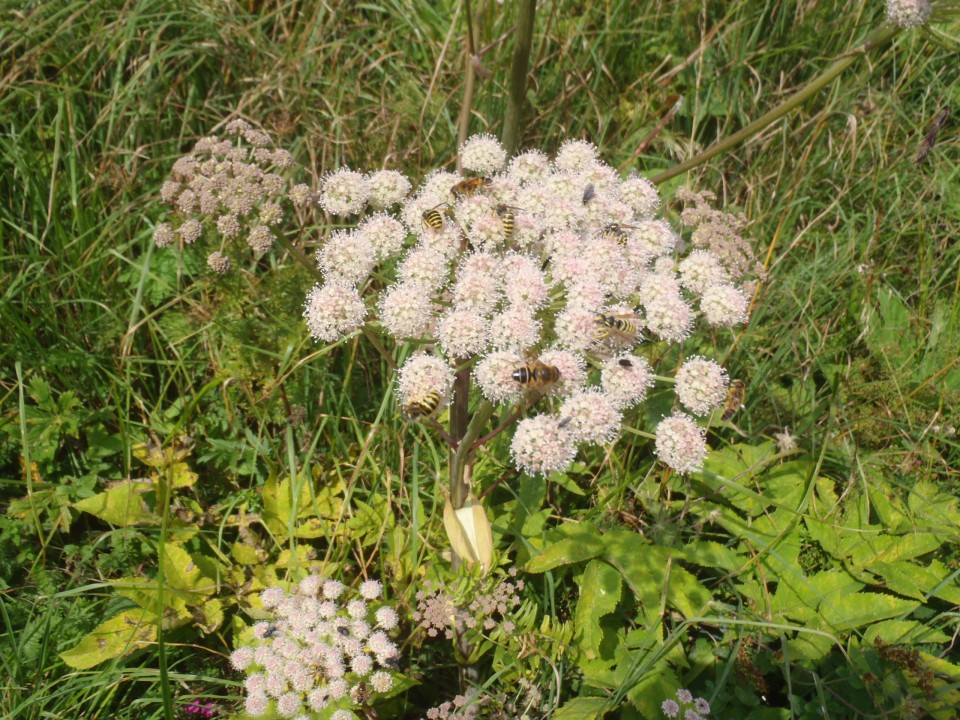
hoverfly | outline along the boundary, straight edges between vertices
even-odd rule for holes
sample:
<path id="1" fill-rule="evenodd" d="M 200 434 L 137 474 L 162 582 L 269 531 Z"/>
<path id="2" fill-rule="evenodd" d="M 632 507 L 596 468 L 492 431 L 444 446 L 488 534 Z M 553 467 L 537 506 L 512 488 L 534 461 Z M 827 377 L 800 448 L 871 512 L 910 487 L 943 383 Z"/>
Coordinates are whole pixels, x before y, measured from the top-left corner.
<path id="1" fill-rule="evenodd" d="M 412 421 L 418 421 L 430 418 L 436 414 L 440 407 L 442 401 L 442 397 L 441 393 L 435 390 L 431 390 L 422 397 L 412 401 L 403 406 L 402 411 L 403 415 L 408 419 Z"/>
<path id="2" fill-rule="evenodd" d="M 472 196 L 478 192 L 483 188 L 493 185 L 493 180 L 488 177 L 479 176 L 479 177 L 465 179 L 452 186 L 450 190 L 455 199 L 460 199 L 463 197 Z"/>
<path id="3" fill-rule="evenodd" d="M 721 420 L 728 422 L 742 405 L 745 398 L 745 383 L 741 380 L 735 378 L 730 384 L 725 403 L 724 410 L 721 416 Z"/>
<path id="4" fill-rule="evenodd" d="M 424 224 L 433 230 L 437 231 L 443 228 L 445 221 L 444 215 L 437 209 L 443 207 L 443 203 L 423 212 L 422 217 Z"/>
<path id="5" fill-rule="evenodd" d="M 596 318 L 598 326 L 595 333 L 596 340 L 614 339 L 627 344 L 634 344 L 640 332 L 635 315 L 620 315 L 599 313 Z"/>
<path id="6" fill-rule="evenodd" d="M 516 217 L 514 211 L 521 209 L 519 208 L 503 204 L 497 204 L 495 212 L 501 221 L 504 238 L 507 240 L 511 240 L 514 234 Z"/>
<path id="7" fill-rule="evenodd" d="M 512 374 L 512 379 L 526 389 L 542 391 L 560 380 L 561 374 L 555 366 L 549 365 L 538 360 L 533 360 L 522 366 L 515 369 Z"/>

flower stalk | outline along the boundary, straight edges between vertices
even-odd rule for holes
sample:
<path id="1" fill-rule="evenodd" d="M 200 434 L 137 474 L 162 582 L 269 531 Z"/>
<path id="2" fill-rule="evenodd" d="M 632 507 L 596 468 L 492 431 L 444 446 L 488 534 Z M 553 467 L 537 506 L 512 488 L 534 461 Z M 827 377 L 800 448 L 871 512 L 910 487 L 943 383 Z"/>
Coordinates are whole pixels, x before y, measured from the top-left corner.
<path id="1" fill-rule="evenodd" d="M 858 59 L 871 50 L 890 41 L 902 28 L 886 25 L 872 31 L 860 46 L 840 56 L 825 70 L 803 88 L 761 117 L 734 134 L 700 153 L 668 170 L 653 176 L 650 180 L 655 184 L 660 184 L 678 175 L 704 164 L 716 156 L 729 150 L 749 139 L 799 106 L 838 77 Z"/>

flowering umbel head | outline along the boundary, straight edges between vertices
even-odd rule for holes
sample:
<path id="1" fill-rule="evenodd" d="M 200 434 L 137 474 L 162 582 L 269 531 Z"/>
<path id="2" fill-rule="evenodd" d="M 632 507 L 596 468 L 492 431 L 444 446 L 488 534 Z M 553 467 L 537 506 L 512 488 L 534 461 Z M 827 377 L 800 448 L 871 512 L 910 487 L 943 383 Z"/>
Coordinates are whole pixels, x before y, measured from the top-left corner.
<path id="1" fill-rule="evenodd" d="M 411 356 L 400 372 L 397 398 L 407 420 L 426 422 L 455 400 L 454 368 L 469 367 L 479 394 L 493 405 L 524 405 L 541 410 L 516 423 L 510 448 L 517 467 L 531 474 L 566 470 L 580 446 L 609 443 L 618 436 L 623 412 L 643 401 L 654 380 L 644 343 L 682 343 L 699 328 L 729 328 L 744 322 L 757 268 L 740 217 L 713 210 L 709 193 L 678 195 L 687 206 L 681 218 L 692 238 L 689 246 L 669 223 L 655 217 L 661 203 L 653 185 L 636 174 L 621 180 L 587 141 L 564 142 L 552 164 L 542 152 L 526 152 L 509 161 L 497 140 L 487 135 L 469 138 L 459 150 L 467 176 L 437 170 L 392 214 L 381 211 L 350 229 L 333 232 L 316 256 L 327 280 L 309 293 L 306 314 L 313 336 L 327 343 L 370 323 L 395 339 L 428 346 L 432 350 Z M 726 373 L 714 362 L 693 357 L 683 365 L 676 381 L 679 402 L 695 415 L 708 415 L 726 396 Z M 690 416 L 670 417 L 657 436 L 657 455 L 680 472 L 699 468 L 706 448 L 702 431 Z M 332 215 L 361 213 L 369 198 L 370 177 L 342 169 L 327 178 L 321 202 Z M 395 282 L 384 282 L 383 269 L 395 268 Z M 390 210 L 387 199 L 374 205 Z M 379 267 L 376 283 L 367 279 Z"/>
<path id="2" fill-rule="evenodd" d="M 154 240 L 159 247 L 168 247 L 178 242 L 188 246 L 206 235 L 219 240 L 219 248 L 208 255 L 208 266 L 216 274 L 226 274 L 232 267 L 231 258 L 252 250 L 257 254 L 265 253 L 273 246 L 278 228 L 292 207 L 303 206 L 311 198 L 305 186 L 293 186 L 287 178 L 295 160 L 288 151 L 273 147 L 270 137 L 239 118 L 226 124 L 226 137 L 210 136 L 201 138 L 190 153 L 178 159 L 173 165 L 170 177 L 161 187 L 161 200 L 174 208 L 173 220 L 158 224 L 154 232 Z"/>
<path id="3" fill-rule="evenodd" d="M 383 585 L 373 579 L 363 582 L 355 594 L 339 582 L 312 575 L 302 580 L 292 593 L 275 586 L 261 592 L 261 604 L 270 614 L 269 619 L 258 622 L 252 628 L 253 641 L 236 649 L 230 657 L 231 666 L 247 674 L 245 710 L 252 717 L 262 717 L 272 711 L 283 718 L 303 717 L 302 713 L 329 711 L 352 717 L 348 710 L 366 704 L 368 694 L 374 699 L 393 688 L 393 669 L 399 660 L 399 650 L 387 634 L 397 626 L 398 619 L 393 607 L 379 603 Z"/>

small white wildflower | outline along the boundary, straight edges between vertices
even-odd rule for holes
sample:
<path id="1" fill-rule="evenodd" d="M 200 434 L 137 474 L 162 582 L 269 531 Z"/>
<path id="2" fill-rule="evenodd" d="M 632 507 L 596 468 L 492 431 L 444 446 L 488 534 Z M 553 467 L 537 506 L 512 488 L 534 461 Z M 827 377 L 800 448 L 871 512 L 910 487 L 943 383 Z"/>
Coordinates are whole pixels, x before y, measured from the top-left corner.
<path id="1" fill-rule="evenodd" d="M 506 152 L 497 139 L 487 134 L 473 136 L 465 141 L 460 148 L 459 153 L 462 165 L 466 169 L 484 175 L 490 175 L 503 169 L 506 159 Z"/>

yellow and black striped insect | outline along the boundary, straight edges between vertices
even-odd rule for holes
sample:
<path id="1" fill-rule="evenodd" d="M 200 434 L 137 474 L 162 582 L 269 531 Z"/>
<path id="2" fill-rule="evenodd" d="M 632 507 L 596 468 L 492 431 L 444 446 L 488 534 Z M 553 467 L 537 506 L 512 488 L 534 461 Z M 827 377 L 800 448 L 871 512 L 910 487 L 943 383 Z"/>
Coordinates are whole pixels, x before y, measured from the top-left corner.
<path id="1" fill-rule="evenodd" d="M 538 360 L 533 360 L 522 366 L 515 369 L 512 374 L 512 379 L 526 389 L 541 391 L 560 380 L 561 375 L 559 369 Z"/>
<path id="2" fill-rule="evenodd" d="M 445 218 L 442 212 L 437 209 L 443 207 L 443 203 L 425 211 L 422 215 L 423 223 L 433 230 L 439 230 L 443 228 L 445 222 Z"/>
<path id="3" fill-rule="evenodd" d="M 626 243 L 628 236 L 626 230 L 631 229 L 638 229 L 634 226 L 617 223 L 611 223 L 601 228 L 600 233 L 601 237 L 608 239 L 614 239 L 621 245 Z"/>
<path id="4" fill-rule="evenodd" d="M 597 327 L 595 333 L 596 340 L 603 340 L 612 339 L 631 344 L 635 342 L 640 332 L 635 315 L 602 314 L 596 316 Z"/>
<path id="5" fill-rule="evenodd" d="M 455 199 L 474 195 L 483 188 L 493 185 L 493 180 L 488 177 L 480 176 L 478 177 L 465 179 L 452 186 L 450 191 Z"/>
<path id="6" fill-rule="evenodd" d="M 724 410 L 721 416 L 722 421 L 729 421 L 737 411 L 743 404 L 745 397 L 745 384 L 742 380 L 736 379 L 730 383 L 726 399 Z"/>
<path id="7" fill-rule="evenodd" d="M 520 210 L 520 208 L 503 204 L 497 204 L 495 212 L 501 221 L 503 234 L 506 240 L 512 239 L 515 231 L 515 222 L 516 220 L 515 211 Z"/>
<path id="8" fill-rule="evenodd" d="M 442 401 L 442 396 L 440 392 L 431 390 L 419 399 L 409 402 L 403 406 L 402 411 L 403 415 L 408 419 L 412 421 L 421 421 L 429 418 L 435 415 L 439 409 Z"/>

